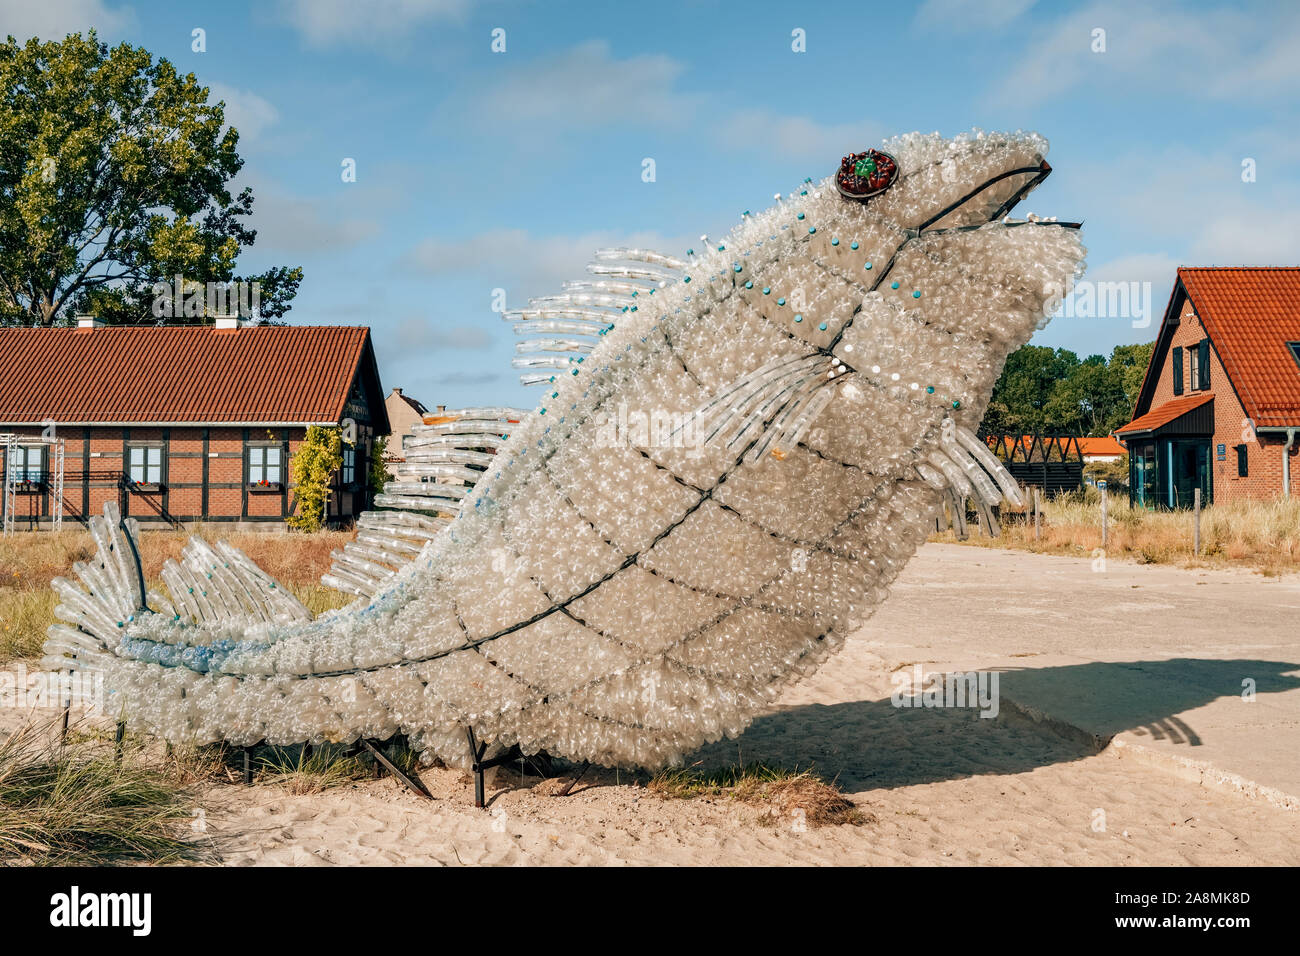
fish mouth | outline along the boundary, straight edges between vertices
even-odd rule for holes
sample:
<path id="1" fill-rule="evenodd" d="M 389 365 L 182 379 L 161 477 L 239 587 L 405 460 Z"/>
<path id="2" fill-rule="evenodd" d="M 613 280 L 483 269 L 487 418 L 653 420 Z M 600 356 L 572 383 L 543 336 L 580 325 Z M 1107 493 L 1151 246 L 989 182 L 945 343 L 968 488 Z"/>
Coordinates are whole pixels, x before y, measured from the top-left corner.
<path id="1" fill-rule="evenodd" d="M 922 231 L 940 222 L 946 217 L 976 200 L 979 196 L 1003 181 L 1016 177 L 1025 177 L 1025 181 L 998 205 L 989 209 L 984 218 L 986 222 L 998 221 L 1006 216 L 1032 191 L 1049 176 L 1053 169 L 1045 159 L 1041 159 L 1037 165 L 1019 167 L 1004 171 L 982 183 L 918 225 L 917 230 Z"/>

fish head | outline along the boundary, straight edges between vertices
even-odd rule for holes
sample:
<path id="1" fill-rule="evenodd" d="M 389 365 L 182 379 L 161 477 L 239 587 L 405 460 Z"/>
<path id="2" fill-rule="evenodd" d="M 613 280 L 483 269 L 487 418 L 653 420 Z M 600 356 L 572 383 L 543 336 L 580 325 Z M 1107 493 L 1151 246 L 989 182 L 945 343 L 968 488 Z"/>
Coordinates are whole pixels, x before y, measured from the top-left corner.
<path id="1" fill-rule="evenodd" d="M 876 193 L 857 199 L 851 190 L 839 189 L 846 202 L 858 205 L 866 222 L 888 224 L 904 232 L 974 226 L 1003 218 L 1052 171 L 1046 160 L 1048 141 L 1036 133 L 1019 132 L 1006 134 L 975 131 L 950 138 L 912 133 L 889 140 L 876 152 L 897 166 L 891 182 Z M 833 180 L 838 186 L 848 163 L 860 170 L 864 162 L 853 156 L 844 158 Z M 862 184 L 858 178 L 849 185 Z"/>

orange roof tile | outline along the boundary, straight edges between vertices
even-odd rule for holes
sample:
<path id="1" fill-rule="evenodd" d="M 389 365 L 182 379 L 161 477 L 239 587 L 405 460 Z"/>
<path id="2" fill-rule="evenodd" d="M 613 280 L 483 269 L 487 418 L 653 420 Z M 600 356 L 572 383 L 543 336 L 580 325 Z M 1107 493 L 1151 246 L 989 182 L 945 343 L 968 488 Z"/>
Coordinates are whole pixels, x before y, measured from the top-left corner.
<path id="1" fill-rule="evenodd" d="M 1286 343 L 1300 341 L 1300 267 L 1180 267 L 1177 273 L 1201 320 L 1248 415 L 1260 426 L 1300 425 L 1300 370 Z"/>
<path id="2" fill-rule="evenodd" d="M 1192 410 L 1212 400 L 1215 396 L 1210 392 L 1203 392 L 1174 399 L 1155 408 L 1120 428 L 1115 430 L 1115 434 L 1135 433 L 1153 430 L 1170 422 Z"/>
<path id="3" fill-rule="evenodd" d="M 1126 453 L 1126 449 L 1115 438 L 1107 436 L 1099 437 L 1081 437 L 1077 439 L 1081 455 L 1085 456 L 1122 455 Z"/>
<path id="4" fill-rule="evenodd" d="M 366 327 L 257 326 L 231 330 L 177 327 L 39 328 L 0 328 L 0 424 L 13 425 L 53 420 L 62 423 L 210 423 L 299 424 L 339 422 L 362 361 L 374 362 Z"/>

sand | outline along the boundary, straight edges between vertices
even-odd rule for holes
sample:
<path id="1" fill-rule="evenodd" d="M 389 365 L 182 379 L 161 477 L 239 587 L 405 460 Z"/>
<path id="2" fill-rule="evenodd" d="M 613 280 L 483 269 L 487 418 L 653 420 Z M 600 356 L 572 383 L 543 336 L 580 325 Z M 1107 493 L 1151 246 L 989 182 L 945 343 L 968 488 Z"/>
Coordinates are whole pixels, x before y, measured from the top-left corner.
<path id="1" fill-rule="evenodd" d="M 1004 682 L 1003 696 L 1018 686 L 1050 703 L 1057 687 L 1070 686 L 1071 674 L 1096 675 L 1095 664 L 1070 672 L 1061 640 L 1092 648 L 1100 639 L 1079 623 L 1071 633 L 1067 603 L 1087 608 L 1092 582 L 1116 592 L 1128 594 L 1142 622 L 1172 605 L 1184 634 L 1198 633 L 1198 618 L 1222 615 L 1222 602 L 1202 600 L 1207 591 L 1247 595 L 1251 602 L 1274 600 L 1278 613 L 1294 607 L 1297 589 L 1222 572 L 1226 577 L 1113 565 L 1104 580 L 1061 559 L 929 544 L 907 569 L 887 606 L 814 677 L 792 689 L 739 739 L 710 746 L 690 760 L 705 768 L 752 761 L 814 769 L 837 782 L 864 814 L 865 824 L 807 828 L 796 817 L 763 826 L 759 809 L 724 799 L 666 799 L 645 788 L 643 777 L 592 771 L 569 797 L 554 796 L 566 781 L 523 777 L 503 767 L 489 779 L 487 810 L 474 809 L 469 775 L 439 768 L 420 773 L 435 799 L 421 799 L 389 777 L 350 783 L 315 794 L 294 795 L 281 783 L 203 785 L 196 795 L 195 837 L 226 865 L 550 865 L 829 864 L 1292 865 L 1300 855 L 1300 811 L 1222 787 L 1207 786 L 1159 760 L 1134 760 L 1132 747 L 1112 746 L 1098 752 L 1086 735 L 1035 722 L 1010 705 L 989 720 L 968 709 L 900 709 L 890 705 L 891 674 L 916 660 L 956 667 L 997 666 L 1014 660 L 1020 678 Z M 1169 706 L 1150 704 L 1165 717 L 1191 723 L 1209 755 L 1245 761 L 1294 736 L 1292 680 L 1255 710 L 1219 708 L 1238 724 L 1214 723 L 1208 693 L 1171 694 Z M 1162 650 L 1158 628 L 1135 638 L 1107 627 L 1104 652 L 1117 661 L 1157 661 L 1142 668 L 1172 682 L 1188 668 L 1159 669 L 1159 660 L 1203 657 L 1176 636 Z M 1240 638 L 1286 668 L 1297 660 L 1285 622 L 1294 618 L 1265 609 Z M 1014 568 L 1021 573 L 1018 607 L 1056 608 L 1056 615 L 1007 615 L 1004 582 Z M 1150 713 L 1107 709 L 1110 731 L 1138 730 Z M 1161 586 L 1142 605 L 1127 578 Z M 1112 678 L 1104 671 L 1091 697 L 1104 704 Z M 1214 656 L 1231 660 L 1242 655 L 1218 638 Z M 1242 715 L 1279 722 L 1276 727 L 1241 724 Z M 1099 718 L 1069 702 L 1082 726 Z M 984 615 L 979 641 L 961 635 Z M 1220 736 L 1232 732 L 1233 749 L 1215 749 Z M 1280 752 L 1300 762 L 1291 745 Z"/>
<path id="2" fill-rule="evenodd" d="M 226 863 L 238 865 L 576 865 L 813 865 L 836 864 L 1291 865 L 1300 853 L 1300 814 L 1198 785 L 1109 751 L 1097 753 L 1007 713 L 992 721 L 963 710 L 898 710 L 889 703 L 888 672 L 863 635 L 813 678 L 787 695 L 780 710 L 759 720 L 744 737 L 709 748 L 694 758 L 705 765 L 760 760 L 837 774 L 840 785 L 866 815 L 867 823 L 801 830 L 794 818 L 777 828 L 758 823 L 759 810 L 729 801 L 665 799 L 608 771 L 587 777 L 568 798 L 553 795 L 563 784 L 499 771 L 489 790 L 490 807 L 476 811 L 467 774 L 432 769 L 421 774 L 435 798 L 423 801 L 390 779 L 367 781 L 308 796 L 293 796 L 277 785 L 215 788 L 203 796 L 208 837 Z"/>

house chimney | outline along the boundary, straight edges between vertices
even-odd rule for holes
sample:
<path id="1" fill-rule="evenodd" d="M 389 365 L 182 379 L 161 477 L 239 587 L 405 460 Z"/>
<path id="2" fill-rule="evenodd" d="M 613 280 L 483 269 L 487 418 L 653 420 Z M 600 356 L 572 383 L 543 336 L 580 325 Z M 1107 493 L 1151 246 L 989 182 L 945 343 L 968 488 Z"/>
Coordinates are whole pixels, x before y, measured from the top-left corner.
<path id="1" fill-rule="evenodd" d="M 393 392 L 398 395 L 402 395 L 402 388 L 400 387 L 394 387 Z"/>
<path id="2" fill-rule="evenodd" d="M 105 324 L 104 320 L 92 315 L 77 315 L 77 327 L 80 329 L 89 329 L 102 328 Z"/>
<path id="3" fill-rule="evenodd" d="M 232 330 L 240 328 L 243 324 L 239 316 L 237 315 L 219 315 L 215 317 L 214 323 L 217 330 Z"/>

